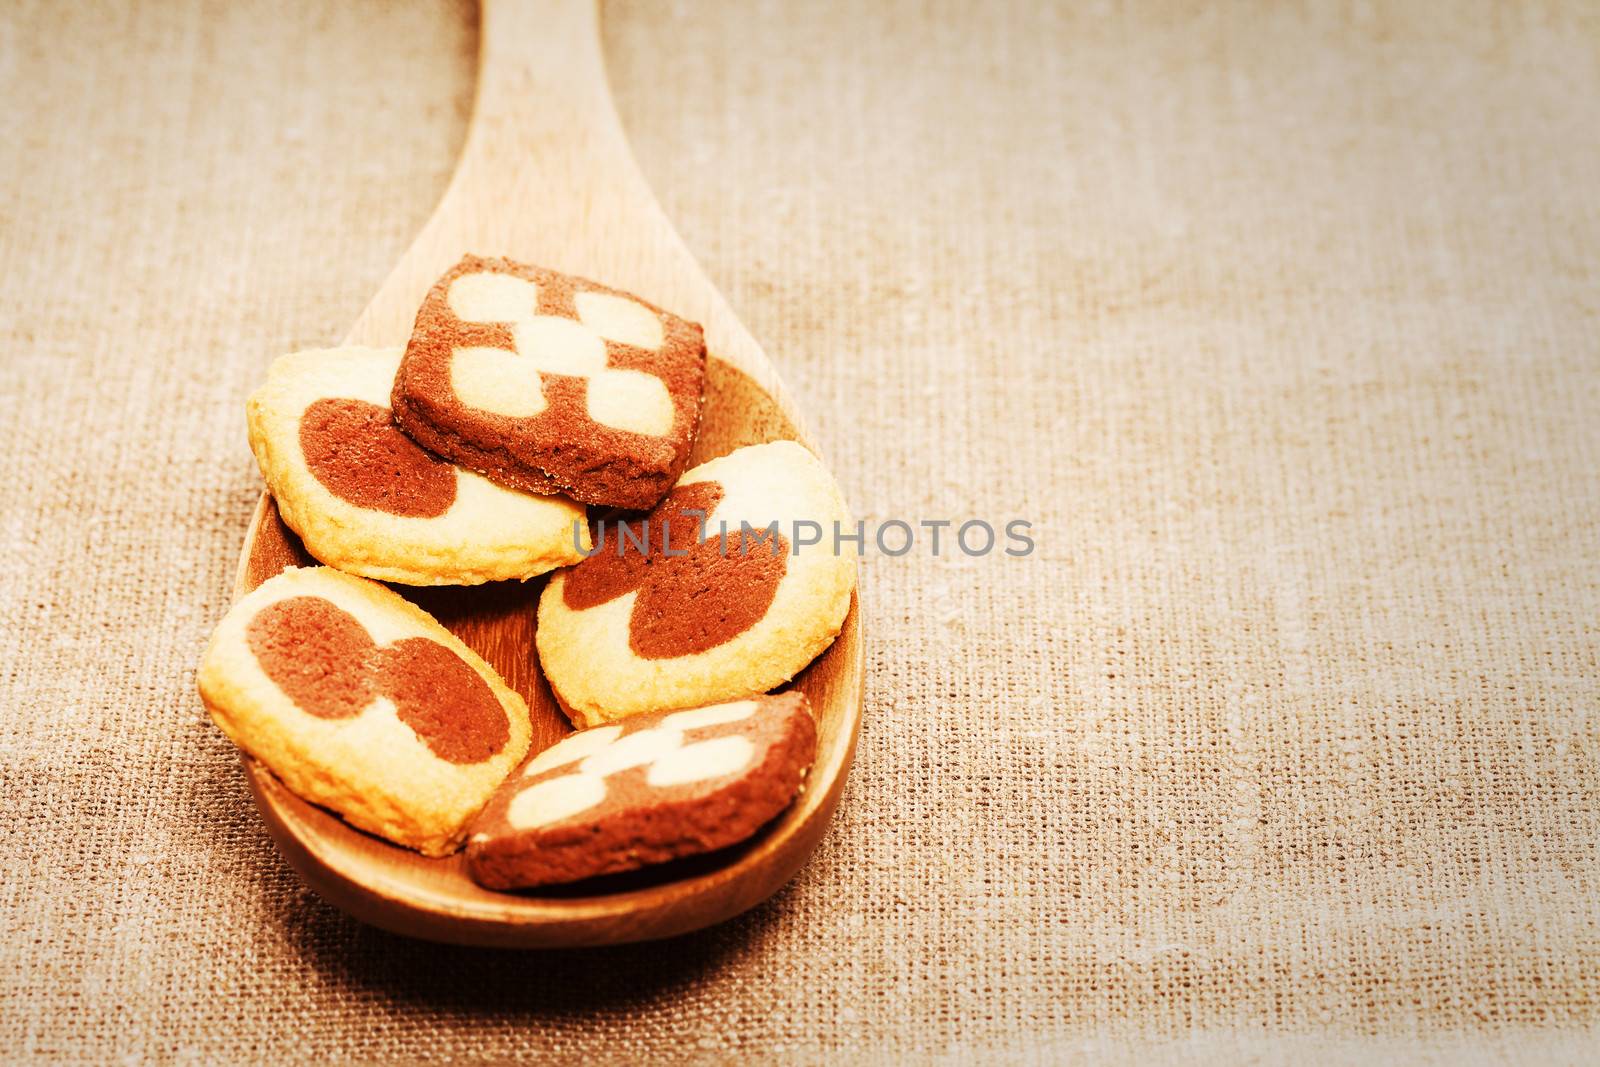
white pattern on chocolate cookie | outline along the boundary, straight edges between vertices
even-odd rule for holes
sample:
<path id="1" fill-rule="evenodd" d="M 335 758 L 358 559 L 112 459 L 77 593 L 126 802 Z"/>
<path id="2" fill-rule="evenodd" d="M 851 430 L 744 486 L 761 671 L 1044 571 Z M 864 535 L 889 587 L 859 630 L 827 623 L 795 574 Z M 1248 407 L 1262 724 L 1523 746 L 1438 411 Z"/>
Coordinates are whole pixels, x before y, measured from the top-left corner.
<path id="1" fill-rule="evenodd" d="M 746 839 L 790 803 L 815 755 L 816 729 L 805 696 L 794 692 L 692 710 L 640 716 L 627 722 L 579 732 L 532 758 L 524 772 L 508 780 L 473 825 L 467 853 L 471 876 L 488 888 L 534 887 L 624 871 L 725 847 Z"/>
<path id="2" fill-rule="evenodd" d="M 688 707 L 770 689 L 790 679 L 830 644 L 847 613 L 856 573 L 854 556 L 833 552 L 833 523 L 848 524 L 843 502 L 829 474 L 809 451 L 791 441 L 745 447 L 691 470 L 642 524 L 648 552 L 611 527 L 591 557 L 554 575 L 541 597 L 536 640 L 545 675 L 576 725 L 589 726 L 643 712 Z M 821 543 L 794 548 L 786 532 L 805 520 L 829 534 Z M 765 530 L 776 521 L 776 537 Z"/>
<path id="3" fill-rule="evenodd" d="M 391 399 L 400 426 L 424 446 L 506 485 L 538 492 L 563 492 L 587 503 L 642 509 L 658 501 L 685 464 L 698 423 L 706 354 L 700 328 L 626 294 L 574 277 L 506 260 L 467 256 L 437 282 L 420 309 Z"/>
<path id="4" fill-rule="evenodd" d="M 394 425 L 388 405 L 401 350 L 351 347 L 289 354 L 274 362 L 265 384 L 249 399 L 248 414 L 251 446 L 281 516 L 316 559 L 354 574 L 415 585 L 464 584 L 532 577 L 579 558 L 588 541 L 583 507 L 568 499 L 508 489 L 424 451 Z"/>
<path id="5" fill-rule="evenodd" d="M 217 725 L 239 746 L 266 765 L 294 794 L 334 810 L 354 825 L 430 855 L 448 854 L 461 842 L 465 826 L 527 751 L 531 731 L 526 705 L 487 664 L 424 612 L 379 584 L 326 568 L 288 569 L 240 600 L 218 625 L 196 677 L 202 698 Z"/>

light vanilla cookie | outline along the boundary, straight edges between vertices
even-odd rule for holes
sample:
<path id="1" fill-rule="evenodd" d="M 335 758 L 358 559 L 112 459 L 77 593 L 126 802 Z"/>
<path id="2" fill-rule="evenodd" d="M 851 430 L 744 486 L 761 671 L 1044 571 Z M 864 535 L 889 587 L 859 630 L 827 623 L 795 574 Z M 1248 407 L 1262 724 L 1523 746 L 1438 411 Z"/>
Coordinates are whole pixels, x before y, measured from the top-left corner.
<path id="1" fill-rule="evenodd" d="M 817 733 L 806 697 L 796 692 L 650 715 L 578 732 L 540 753 L 506 782 L 472 825 L 466 855 L 470 875 L 490 889 L 529 888 L 630 870 L 727 847 L 749 838 L 791 803 L 815 757 Z"/>
<path id="2" fill-rule="evenodd" d="M 663 502 L 642 521 L 604 530 L 593 556 L 554 575 L 540 598 L 536 643 L 546 677 L 576 726 L 590 726 L 644 712 L 690 707 L 770 690 L 792 677 L 831 644 L 847 615 L 856 576 L 855 555 L 836 550 L 835 525 L 848 526 L 847 510 L 833 479 L 814 455 L 793 441 L 748 446 L 687 471 Z"/>
<path id="3" fill-rule="evenodd" d="M 249 440 L 264 478 L 285 523 L 299 535 L 313 558 L 354 574 L 412 585 L 474 584 L 505 579 L 526 579 L 581 558 L 590 543 L 584 508 L 566 497 L 537 495 L 499 485 L 426 452 L 396 427 L 388 405 L 402 349 L 346 347 L 295 353 L 279 358 L 248 404 Z"/>
<path id="4" fill-rule="evenodd" d="M 197 677 L 201 698 L 216 723 L 236 744 L 264 764 L 296 795 L 337 812 L 353 825 L 434 857 L 458 848 L 467 824 L 529 750 L 531 721 L 523 698 L 506 686 L 493 669 L 430 616 L 380 584 L 323 567 L 285 570 L 237 602 L 219 624 L 203 657 Z"/>

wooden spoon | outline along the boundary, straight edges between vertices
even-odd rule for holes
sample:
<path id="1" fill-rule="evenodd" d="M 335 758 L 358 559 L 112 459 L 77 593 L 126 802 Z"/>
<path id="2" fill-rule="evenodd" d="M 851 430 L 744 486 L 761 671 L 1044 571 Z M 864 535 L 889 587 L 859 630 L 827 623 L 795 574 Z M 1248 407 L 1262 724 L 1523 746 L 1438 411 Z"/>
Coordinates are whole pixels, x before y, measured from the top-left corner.
<path id="1" fill-rule="evenodd" d="M 770 363 L 676 236 L 632 159 L 604 77 L 597 11 L 592 0 L 484 0 L 478 94 L 463 154 L 438 209 L 355 324 L 346 343 L 396 346 L 404 343 L 429 285 L 465 252 L 505 256 L 593 278 L 632 292 L 704 325 L 710 353 L 707 400 L 693 463 L 742 445 L 787 437 L 814 447 Z M 834 645 L 796 680 L 819 715 L 819 756 L 799 801 L 751 842 L 712 856 L 545 895 L 490 893 L 468 880 L 461 857 L 435 861 L 352 829 L 335 816 L 290 794 L 265 767 L 246 756 L 244 763 L 256 803 L 280 849 L 308 884 L 325 899 L 365 922 L 408 935 L 463 944 L 534 947 L 594 945 L 666 937 L 725 920 L 770 896 L 794 874 L 820 840 L 845 782 L 860 725 L 864 646 L 855 602 Z M 534 609 L 542 581 L 456 589 L 402 590 L 484 656 L 530 703 L 536 752 L 571 730 L 540 675 L 534 645 Z M 286 566 L 312 562 L 264 494 L 248 531 L 234 594 L 240 597 Z"/>

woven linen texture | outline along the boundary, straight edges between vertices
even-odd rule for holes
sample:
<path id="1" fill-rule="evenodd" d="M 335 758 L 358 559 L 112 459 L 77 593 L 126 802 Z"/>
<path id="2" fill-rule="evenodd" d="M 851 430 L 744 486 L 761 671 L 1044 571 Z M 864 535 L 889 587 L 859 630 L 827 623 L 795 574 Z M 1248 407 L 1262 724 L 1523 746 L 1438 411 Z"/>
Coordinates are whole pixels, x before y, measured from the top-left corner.
<path id="1" fill-rule="evenodd" d="M 790 1057 L 801 1061 L 1188 1057 L 1228 1062 L 1575 1058 L 1594 1049 L 1600 956 L 1600 138 L 1600 28 L 1575 5 L 1153 5 L 905 3 L 607 5 L 605 41 L 618 103 L 643 168 L 687 241 L 780 367 L 860 516 L 1033 521 L 1033 556 L 869 558 L 862 571 L 870 672 L 860 753 L 837 820 L 814 859 L 781 895 L 731 924 L 673 942 L 592 952 L 500 953 L 412 943 L 354 923 L 312 897 L 278 856 L 250 806 L 233 749 L 203 716 L 191 675 L 226 594 L 259 481 L 244 441 L 243 401 L 276 354 L 339 340 L 441 194 L 466 128 L 477 23 L 469 8 L 374 4 L 9 5 L 0 17 L 0 332 L 0 803 L 3 1047 L 14 1058 L 201 1062 Z"/>

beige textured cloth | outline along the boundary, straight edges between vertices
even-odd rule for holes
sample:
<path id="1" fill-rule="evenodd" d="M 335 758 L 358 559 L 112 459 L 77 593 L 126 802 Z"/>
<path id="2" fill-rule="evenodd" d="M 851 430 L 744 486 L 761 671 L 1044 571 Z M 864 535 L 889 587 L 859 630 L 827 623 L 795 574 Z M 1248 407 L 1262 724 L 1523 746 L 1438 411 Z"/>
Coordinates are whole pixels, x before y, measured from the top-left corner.
<path id="1" fill-rule="evenodd" d="M 810 866 L 776 899 L 726 926 L 666 944 L 556 954 L 484 952 L 409 942 L 351 922 L 304 891 L 254 816 L 233 751 L 199 709 L 191 669 L 225 597 L 258 480 L 243 439 L 242 401 L 277 352 L 338 341 L 440 194 L 465 128 L 476 30 L 470 9 L 351 4 L 8 6 L 0 19 L 0 331 L 0 751 L 1 1057 L 194 1062 L 693 1057 L 1307 1060 L 1583 1059 L 1600 1033 L 1600 29 L 1574 5 L 1220 5 L 937 5 L 611 5 L 605 33 L 614 86 L 643 167 L 684 236 L 787 376 L 858 511 L 869 518 L 1033 520 L 1033 557 L 870 559 L 862 583 L 870 649 L 866 729 L 840 816 Z"/>

